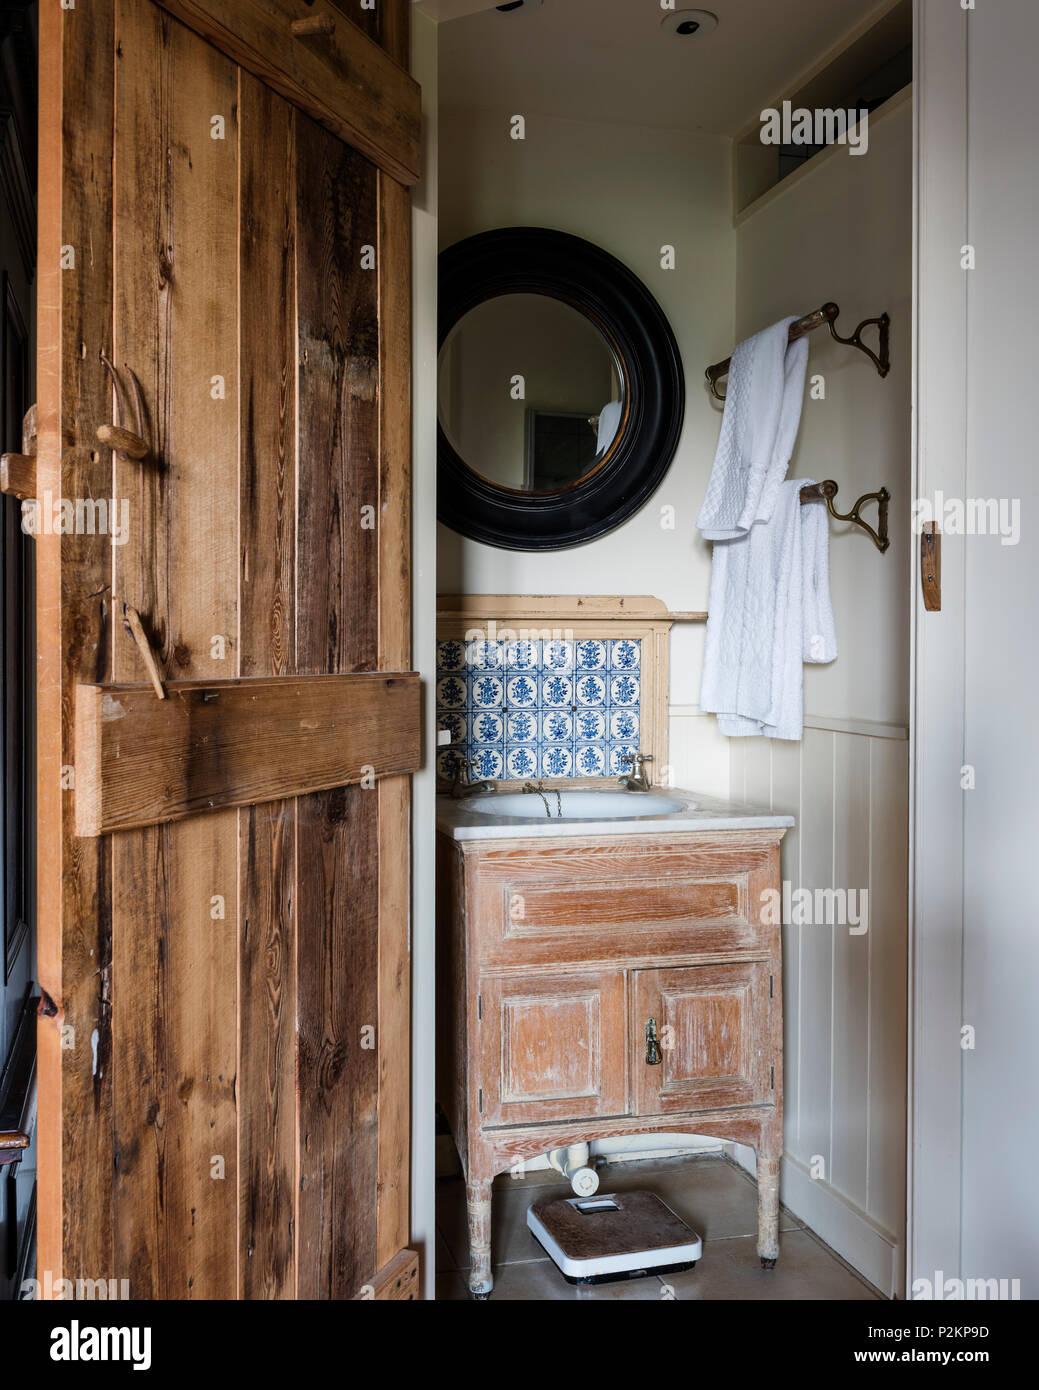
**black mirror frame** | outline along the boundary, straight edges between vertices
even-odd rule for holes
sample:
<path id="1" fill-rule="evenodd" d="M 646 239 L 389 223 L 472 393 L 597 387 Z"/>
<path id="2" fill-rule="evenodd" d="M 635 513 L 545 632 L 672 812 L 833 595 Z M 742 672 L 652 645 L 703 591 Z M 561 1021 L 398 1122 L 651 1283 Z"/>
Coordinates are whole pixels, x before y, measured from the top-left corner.
<path id="1" fill-rule="evenodd" d="M 684 415 L 685 392 L 682 362 L 671 326 L 648 288 L 622 263 L 599 247 L 576 236 L 545 228 L 511 227 L 474 235 L 443 251 L 439 257 L 438 351 L 457 322 L 479 303 L 509 293 L 542 293 L 569 303 L 597 325 L 614 348 L 625 377 L 626 399 L 621 433 L 602 464 L 570 488 L 552 493 L 524 493 L 497 486 L 471 470 L 457 454 L 438 421 L 438 518 L 461 535 L 500 548 L 524 551 L 563 549 L 591 541 L 615 529 L 642 507 L 662 481 L 676 451 Z"/>

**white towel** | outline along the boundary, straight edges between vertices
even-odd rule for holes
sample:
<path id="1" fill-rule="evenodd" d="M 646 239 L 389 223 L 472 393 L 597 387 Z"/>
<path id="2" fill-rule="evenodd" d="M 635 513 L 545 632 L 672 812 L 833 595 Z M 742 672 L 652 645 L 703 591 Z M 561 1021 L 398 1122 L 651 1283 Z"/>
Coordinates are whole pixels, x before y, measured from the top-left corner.
<path id="1" fill-rule="evenodd" d="M 795 318 L 788 317 L 738 345 L 733 354 L 728 375 L 724 413 L 714 464 L 697 525 L 707 539 L 728 540 L 748 532 L 755 521 L 771 518 L 778 488 L 786 474 L 799 426 L 809 345 L 803 337 L 790 344 L 788 330 Z"/>
<path id="2" fill-rule="evenodd" d="M 799 492 L 811 479 L 782 481 L 772 519 L 757 522 L 746 536 L 714 544 L 701 700 L 701 709 L 718 714 L 719 731 L 728 736 L 761 736 L 797 740 L 803 736 L 803 662 L 824 663 L 836 659 L 837 648 L 829 590 L 828 559 L 829 530 L 825 506 L 814 503 L 800 504 Z"/>

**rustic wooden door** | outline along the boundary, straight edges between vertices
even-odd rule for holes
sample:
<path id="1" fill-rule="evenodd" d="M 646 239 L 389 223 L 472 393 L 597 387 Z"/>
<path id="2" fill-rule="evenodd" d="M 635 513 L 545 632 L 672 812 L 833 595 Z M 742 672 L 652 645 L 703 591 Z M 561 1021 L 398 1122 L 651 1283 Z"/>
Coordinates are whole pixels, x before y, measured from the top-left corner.
<path id="1" fill-rule="evenodd" d="M 407 73 L 407 0 L 379 0 L 377 12 L 307 0 L 97 0 L 41 13 L 41 182 L 38 530 L 40 949 L 40 1270 L 65 1278 L 128 1277 L 133 1298 L 346 1298 L 371 1295 L 408 1240 L 409 1061 L 409 775 L 419 761 L 418 680 L 409 670 L 409 183 L 417 179 L 418 91 Z M 71 501 L 72 531 L 47 526 L 48 505 Z"/>

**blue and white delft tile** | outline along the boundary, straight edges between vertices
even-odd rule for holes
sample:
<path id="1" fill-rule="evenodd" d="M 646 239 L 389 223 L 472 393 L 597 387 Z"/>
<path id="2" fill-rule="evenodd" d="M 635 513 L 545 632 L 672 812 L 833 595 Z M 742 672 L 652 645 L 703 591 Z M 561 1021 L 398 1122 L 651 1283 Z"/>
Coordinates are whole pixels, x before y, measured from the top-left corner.
<path id="1" fill-rule="evenodd" d="M 467 654 L 468 662 L 470 669 L 475 672 L 482 671 L 500 671 L 504 664 L 503 644 L 497 641 L 489 640 L 475 640 L 469 643 Z"/>
<path id="2" fill-rule="evenodd" d="M 541 750 L 539 773 L 544 778 L 561 778 L 573 775 L 574 754 L 572 748 L 564 744 L 545 744 Z"/>
<path id="3" fill-rule="evenodd" d="M 540 717 L 540 741 L 545 744 L 552 743 L 572 743 L 574 738 L 574 718 L 567 705 L 566 708 L 542 710 Z"/>
<path id="4" fill-rule="evenodd" d="M 436 699 L 437 707 L 445 710 L 464 711 L 467 704 L 467 684 L 465 678 L 457 675 L 449 675 L 442 678 L 437 682 L 436 693 Z"/>
<path id="5" fill-rule="evenodd" d="M 506 740 L 510 743 L 531 743 L 536 741 L 537 735 L 537 711 L 533 709 L 516 709 L 510 707 L 506 714 Z"/>
<path id="6" fill-rule="evenodd" d="M 475 780 L 494 779 L 501 779 L 504 774 L 504 759 L 501 746 L 489 746 L 473 745 L 471 749 L 470 762 L 476 766 L 471 766 L 471 774 Z"/>
<path id="7" fill-rule="evenodd" d="M 611 707 L 633 707 L 639 703 L 640 695 L 640 680 L 638 676 L 623 673 L 612 676 L 610 682 L 610 699 Z"/>
<path id="8" fill-rule="evenodd" d="M 576 739 L 580 742 L 604 741 L 606 737 L 606 712 L 600 708 L 584 708 L 576 711 L 575 716 Z"/>
<path id="9" fill-rule="evenodd" d="M 605 707 L 607 691 L 607 685 L 604 677 L 595 673 L 582 673 L 577 676 L 575 683 L 575 698 L 578 705 L 586 707 Z"/>
<path id="10" fill-rule="evenodd" d="M 575 775 L 585 777 L 605 776 L 607 771 L 606 764 L 606 747 L 602 744 L 583 744 L 576 747 L 575 758 Z"/>
<path id="11" fill-rule="evenodd" d="M 459 639 L 446 639 L 437 642 L 437 670 L 442 673 L 463 671 L 465 667 L 465 644 Z"/>
<path id="12" fill-rule="evenodd" d="M 538 683 L 536 675 L 522 673 L 508 678 L 506 685 L 506 702 L 509 709 L 536 709 L 538 705 Z"/>
<path id="13" fill-rule="evenodd" d="M 609 661 L 610 669 L 615 672 L 624 671 L 635 673 L 640 669 L 640 642 L 630 639 L 615 639 L 608 643 L 610 654 Z"/>
<path id="14" fill-rule="evenodd" d="M 438 642 L 436 697 L 438 727 L 448 729 L 452 744 L 437 751 L 437 771 L 443 780 L 452 780 L 464 758 L 478 761 L 474 775 L 483 780 L 618 776 L 629 770 L 624 758 L 638 747 L 640 728 L 641 647 L 635 639 L 472 641 L 447 639 Z"/>
<path id="15" fill-rule="evenodd" d="M 458 774 L 462 764 L 462 751 L 458 749 L 448 749 L 437 753 L 437 775 L 445 781 L 453 781 Z"/>
<path id="16" fill-rule="evenodd" d="M 633 772 L 633 768 L 631 760 L 634 754 L 638 751 L 636 746 L 628 745 L 620 745 L 612 744 L 609 749 L 610 763 L 610 774 L 619 776 Z"/>
<path id="17" fill-rule="evenodd" d="M 504 682 L 494 674 L 476 672 L 469 677 L 469 690 L 471 706 L 476 711 L 486 709 L 501 708 L 504 701 Z"/>
<path id="18" fill-rule="evenodd" d="M 640 721 L 637 707 L 630 707 L 610 710 L 610 736 L 611 742 L 637 743 L 639 735 Z"/>
<path id="19" fill-rule="evenodd" d="M 542 647 L 542 667 L 544 671 L 569 672 L 573 670 L 574 662 L 574 648 L 572 642 L 562 639 L 543 640 Z"/>
<path id="20" fill-rule="evenodd" d="M 522 671 L 536 671 L 541 662 L 541 642 L 537 640 L 518 639 L 505 644 L 506 664 L 509 669 L 517 672 Z"/>
<path id="21" fill-rule="evenodd" d="M 472 745 L 502 745 L 504 741 L 505 718 L 503 712 L 498 710 L 479 710 L 470 717 L 469 739 Z M 491 774 L 481 774 L 487 777 Z"/>
<path id="22" fill-rule="evenodd" d="M 513 779 L 526 779 L 538 775 L 538 749 L 536 744 L 511 746 L 507 749 L 505 758 L 506 768 L 506 777 Z"/>
<path id="23" fill-rule="evenodd" d="M 540 704 L 542 709 L 564 709 L 569 711 L 573 702 L 573 678 L 556 673 L 552 673 L 541 676 L 541 695 Z"/>
<path id="24" fill-rule="evenodd" d="M 575 655 L 575 666 L 578 672 L 604 670 L 607 663 L 607 645 L 605 641 L 584 639 L 576 642 Z"/>

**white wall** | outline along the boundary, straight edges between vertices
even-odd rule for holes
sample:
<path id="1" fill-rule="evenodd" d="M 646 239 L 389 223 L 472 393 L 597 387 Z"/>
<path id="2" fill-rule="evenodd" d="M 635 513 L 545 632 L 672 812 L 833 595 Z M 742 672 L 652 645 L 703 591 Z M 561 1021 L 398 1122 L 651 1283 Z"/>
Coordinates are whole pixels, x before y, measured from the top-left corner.
<path id="1" fill-rule="evenodd" d="M 807 399 L 789 476 L 838 480 L 837 508 L 847 512 L 858 495 L 888 486 L 892 546 L 883 556 L 863 532 L 830 520 L 830 563 L 839 657 L 831 666 L 806 666 L 804 742 L 732 740 L 732 796 L 794 813 L 798 824 L 783 843 L 783 876 L 792 888 L 868 890 L 870 911 L 868 932 L 808 924 L 784 927 L 785 1091 L 786 1110 L 783 1197 L 793 1210 L 886 1292 L 901 1289 L 904 1246 L 909 657 L 910 369 L 912 270 L 912 109 L 904 94 L 871 120 L 869 154 L 855 158 L 839 147 L 819 157 L 763 200 L 738 229 L 736 334 L 739 339 L 785 314 L 804 313 L 834 299 L 843 309 L 837 329 L 847 337 L 862 318 L 890 312 L 892 371 L 882 380 L 867 359 L 818 330 L 810 339 L 809 377 L 823 374 L 825 400 Z"/>
<path id="2" fill-rule="evenodd" d="M 467 236 L 502 225 L 548 226 L 584 237 L 618 257 L 649 287 L 671 322 L 686 371 L 686 419 L 676 456 L 660 489 L 637 515 L 606 537 L 574 549 L 545 553 L 511 552 L 481 545 L 440 527 L 438 586 L 440 592 L 561 594 L 642 593 L 658 596 L 674 610 L 706 610 L 711 557 L 694 528 L 715 448 L 720 415 L 702 386 L 705 366 L 727 354 L 732 344 L 735 250 L 731 219 L 729 142 L 719 137 L 527 116 L 525 141 L 510 140 L 508 118 L 442 106 L 440 116 L 440 244 L 442 249 Z M 697 717 L 703 628 L 683 624 L 672 631 L 672 760 L 676 783 L 725 796 L 728 792 L 728 755 L 712 719 Z M 659 249 L 667 243 L 676 247 L 676 269 L 661 270 Z M 662 506 L 675 508 L 675 530 L 662 530 L 660 521 Z"/>
<path id="3" fill-rule="evenodd" d="M 431 19 L 412 12 L 412 72 L 422 89 L 424 177 L 412 192 L 413 340 L 412 367 L 413 478 L 412 573 L 413 665 L 421 674 L 424 692 L 424 756 L 422 769 L 413 777 L 412 832 L 412 1122 L 411 1240 L 421 1251 L 425 1298 L 434 1298 L 435 1270 L 435 1091 L 433 1063 L 435 976 L 435 714 L 432 690 L 435 683 L 436 565 L 436 412 L 437 104 L 437 27 Z"/>

